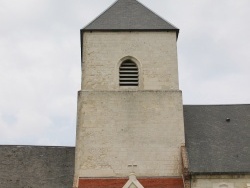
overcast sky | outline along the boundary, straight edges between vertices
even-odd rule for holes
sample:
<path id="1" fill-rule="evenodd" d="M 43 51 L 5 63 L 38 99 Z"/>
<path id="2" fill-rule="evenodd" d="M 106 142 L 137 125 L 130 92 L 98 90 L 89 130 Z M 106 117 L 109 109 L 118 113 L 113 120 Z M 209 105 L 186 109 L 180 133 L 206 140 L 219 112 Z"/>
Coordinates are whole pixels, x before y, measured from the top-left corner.
<path id="1" fill-rule="evenodd" d="M 12 0 L 0 0 L 0 140 L 0 144 L 29 145 L 52 145 L 75 146 L 75 138 L 77 93 L 80 88 L 81 73 L 80 68 L 80 29 L 92 20 L 115 1 L 113 0 Z M 218 0 L 139 0 L 144 4 L 162 17 L 169 21 L 180 29 L 178 44 L 178 51 L 180 88 L 183 92 L 184 104 L 241 104 L 250 103 L 250 17 L 250 0 Z"/>

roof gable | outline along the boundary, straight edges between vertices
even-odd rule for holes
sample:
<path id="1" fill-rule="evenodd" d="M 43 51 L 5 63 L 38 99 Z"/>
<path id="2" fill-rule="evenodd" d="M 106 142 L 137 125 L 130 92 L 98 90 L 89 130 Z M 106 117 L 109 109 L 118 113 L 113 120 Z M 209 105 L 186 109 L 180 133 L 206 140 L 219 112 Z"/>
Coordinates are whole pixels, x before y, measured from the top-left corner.
<path id="1" fill-rule="evenodd" d="M 104 12 L 82 30 L 173 30 L 178 32 L 180 30 L 174 26 L 160 17 L 140 3 L 136 0 L 118 0 Z"/>

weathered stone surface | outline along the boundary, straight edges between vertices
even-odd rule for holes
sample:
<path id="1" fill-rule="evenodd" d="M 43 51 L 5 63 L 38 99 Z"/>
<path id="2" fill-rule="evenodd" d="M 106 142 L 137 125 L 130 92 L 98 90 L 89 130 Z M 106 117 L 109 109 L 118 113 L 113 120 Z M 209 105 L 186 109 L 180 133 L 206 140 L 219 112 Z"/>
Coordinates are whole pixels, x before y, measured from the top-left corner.
<path id="1" fill-rule="evenodd" d="M 134 170 L 138 177 L 149 176 L 147 177 L 167 176 L 171 177 L 176 176 L 181 176 L 181 168 L 180 147 L 184 142 L 183 109 L 180 91 L 158 91 L 79 91 L 78 108 L 77 146 L 76 149 L 76 170 L 78 177 L 126 177 Z M 132 168 L 131 165 L 137 165 Z"/>
<path id="2" fill-rule="evenodd" d="M 26 146 L 0 146 L 0 187 L 3 188 L 68 188 L 72 187 L 73 183 L 74 161 L 75 148 L 71 147 L 54 147 Z"/>
<path id="3" fill-rule="evenodd" d="M 178 82 L 178 68 L 177 57 L 176 34 L 175 32 L 90 32 L 85 32 L 83 38 L 84 38 L 83 45 L 83 62 L 82 66 L 83 70 L 82 75 L 82 90 L 117 90 L 122 89 L 119 85 L 119 66 L 124 58 L 134 59 L 139 68 L 139 79 L 140 77 L 139 89 L 148 90 L 178 90 L 179 87 Z"/>
<path id="4" fill-rule="evenodd" d="M 176 32 L 172 31 L 152 32 L 146 32 L 142 31 L 138 32 L 102 32 L 94 31 L 92 32 L 84 31 L 82 36 L 83 42 L 82 61 L 82 86 L 79 92 L 78 103 L 76 150 L 75 181 L 76 186 L 78 178 L 87 177 L 97 178 L 98 177 L 127 177 L 131 172 L 135 172 L 139 177 L 181 177 L 181 168 L 180 147 L 185 144 L 184 133 L 183 112 L 182 95 L 179 89 L 176 36 Z M 121 63 L 126 60 L 131 60 L 137 64 L 139 73 L 139 87 L 125 87 L 119 86 L 119 68 Z"/>

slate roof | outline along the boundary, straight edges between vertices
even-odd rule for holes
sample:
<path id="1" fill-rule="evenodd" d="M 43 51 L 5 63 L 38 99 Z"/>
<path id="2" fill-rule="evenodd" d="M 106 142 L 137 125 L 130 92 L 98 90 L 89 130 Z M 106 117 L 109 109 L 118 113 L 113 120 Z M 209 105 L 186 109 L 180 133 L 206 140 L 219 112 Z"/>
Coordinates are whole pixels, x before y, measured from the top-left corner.
<path id="1" fill-rule="evenodd" d="M 136 0 L 118 0 L 104 12 L 93 21 L 81 30 L 165 30 L 169 31 L 171 30 L 179 32 L 179 29 L 174 26 L 160 17 L 140 3 Z"/>
<path id="2" fill-rule="evenodd" d="M 189 171 L 193 174 L 232 174 L 243 173 L 250 174 L 250 105 L 206 105 L 194 106 L 186 105 L 184 108 L 185 134 L 186 138 L 186 144 L 189 161 Z"/>
<path id="3" fill-rule="evenodd" d="M 23 188 L 21 187 L 29 188 L 68 188 L 72 187 L 73 183 L 74 164 L 75 148 L 73 147 L 67 147 L 29 146 L 0 146 L 0 188 Z"/>

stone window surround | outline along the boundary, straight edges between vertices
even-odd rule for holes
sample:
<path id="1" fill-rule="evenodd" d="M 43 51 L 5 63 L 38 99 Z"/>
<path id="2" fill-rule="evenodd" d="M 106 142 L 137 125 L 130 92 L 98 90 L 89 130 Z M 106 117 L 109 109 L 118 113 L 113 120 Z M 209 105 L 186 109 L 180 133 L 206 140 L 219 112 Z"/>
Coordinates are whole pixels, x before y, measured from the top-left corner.
<path id="1" fill-rule="evenodd" d="M 143 88 L 142 73 L 142 64 L 134 57 L 130 56 L 126 56 L 122 58 L 118 61 L 116 68 L 115 81 L 116 79 L 116 85 L 119 90 L 138 90 Z M 127 61 L 128 60 L 132 61 L 137 65 L 138 69 L 139 81 L 138 86 L 120 86 L 119 83 L 119 79 L 120 75 L 119 73 L 120 67 L 123 62 Z"/>

